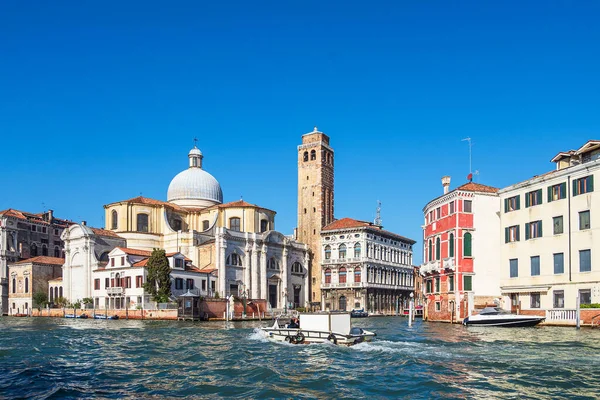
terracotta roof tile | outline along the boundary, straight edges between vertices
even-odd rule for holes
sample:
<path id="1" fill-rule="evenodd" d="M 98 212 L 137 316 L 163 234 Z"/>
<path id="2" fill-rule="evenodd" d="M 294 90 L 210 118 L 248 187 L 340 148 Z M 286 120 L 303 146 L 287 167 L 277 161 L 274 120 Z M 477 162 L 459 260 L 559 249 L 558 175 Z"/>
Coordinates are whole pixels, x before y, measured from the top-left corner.
<path id="1" fill-rule="evenodd" d="M 66 226 L 74 224 L 74 222 L 66 220 L 53 217 L 51 223 L 43 219 L 43 213 L 39 213 L 35 214 L 17 210 L 13 209 L 5 209 L 7 210 L 0 211 L 0 215 L 17 218 L 20 219 L 48 225 L 53 225 Z"/>
<path id="2" fill-rule="evenodd" d="M 143 267 L 147 266 L 147 264 L 149 260 L 149 258 L 145 258 L 145 259 L 139 261 L 133 264 L 134 267 Z"/>
<path id="3" fill-rule="evenodd" d="M 322 228 L 322 231 L 342 229 L 362 227 L 366 227 L 370 226 L 377 227 L 373 223 L 364 221 L 357 220 L 350 218 L 342 218 L 331 223 Z"/>
<path id="4" fill-rule="evenodd" d="M 151 251 L 134 249 L 121 247 L 116 247 L 119 249 L 129 255 L 139 256 L 150 257 L 152 253 Z"/>
<path id="5" fill-rule="evenodd" d="M 45 264 L 58 265 L 62 266 L 63 265 L 65 261 L 63 258 L 59 258 L 47 256 L 37 256 L 35 257 L 19 261 L 15 264 L 35 263 L 40 264 Z"/>
<path id="6" fill-rule="evenodd" d="M 275 213 L 275 211 L 253 204 L 247 202 L 243 200 L 240 200 L 231 202 L 228 203 L 220 204 L 203 209 L 204 210 L 218 209 L 233 208 L 245 207 L 256 208 L 267 210 Z"/>
<path id="7" fill-rule="evenodd" d="M 171 257 L 177 254 L 181 254 L 183 255 L 182 253 L 178 252 L 172 252 L 170 253 L 166 253 L 166 257 Z M 184 260 L 189 261 L 190 261 L 192 260 L 185 256 L 184 255 Z"/>
<path id="8" fill-rule="evenodd" d="M 462 185 L 456 188 L 455 190 L 469 191 L 474 192 L 495 193 L 497 193 L 499 189 L 497 188 L 481 184 L 472 182 L 468 182 L 468 183 Z"/>
<path id="9" fill-rule="evenodd" d="M 88 227 L 93 231 L 93 233 L 99 236 L 120 238 L 122 237 L 112 231 L 99 228 Z"/>
<path id="10" fill-rule="evenodd" d="M 180 211 L 187 211 L 182 207 L 176 204 L 159 200 L 148 198 L 142 196 L 138 196 L 133 198 L 121 201 L 116 202 L 105 206 L 106 207 L 112 204 L 123 203 L 130 203 L 150 205 L 155 205 L 168 207 Z"/>
<path id="11" fill-rule="evenodd" d="M 59 278 L 50 279 L 49 282 L 54 281 L 63 281 L 63 277 L 57 277 Z"/>

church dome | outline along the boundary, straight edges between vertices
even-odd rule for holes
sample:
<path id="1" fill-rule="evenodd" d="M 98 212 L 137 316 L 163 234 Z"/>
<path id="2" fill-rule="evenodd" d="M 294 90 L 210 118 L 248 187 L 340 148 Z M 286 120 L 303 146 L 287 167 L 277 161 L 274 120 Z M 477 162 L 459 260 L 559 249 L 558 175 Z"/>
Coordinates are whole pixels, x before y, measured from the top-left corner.
<path id="1" fill-rule="evenodd" d="M 189 163 L 189 168 L 181 172 L 174 177 L 169 185 L 167 197 L 168 201 L 184 207 L 208 207 L 217 204 L 221 204 L 223 196 L 220 185 L 216 179 L 210 174 L 202 169 L 202 162 L 203 156 L 200 150 L 196 146 L 188 153 Z"/>

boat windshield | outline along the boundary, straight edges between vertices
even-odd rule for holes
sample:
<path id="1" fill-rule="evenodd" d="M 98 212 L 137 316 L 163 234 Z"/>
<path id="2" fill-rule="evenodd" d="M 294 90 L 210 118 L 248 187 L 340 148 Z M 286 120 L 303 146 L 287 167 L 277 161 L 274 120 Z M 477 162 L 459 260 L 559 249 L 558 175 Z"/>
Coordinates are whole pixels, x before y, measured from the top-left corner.
<path id="1" fill-rule="evenodd" d="M 510 314 L 509 312 L 502 309 L 498 307 L 486 307 L 478 314 L 483 315 L 495 315 L 506 314 Z"/>

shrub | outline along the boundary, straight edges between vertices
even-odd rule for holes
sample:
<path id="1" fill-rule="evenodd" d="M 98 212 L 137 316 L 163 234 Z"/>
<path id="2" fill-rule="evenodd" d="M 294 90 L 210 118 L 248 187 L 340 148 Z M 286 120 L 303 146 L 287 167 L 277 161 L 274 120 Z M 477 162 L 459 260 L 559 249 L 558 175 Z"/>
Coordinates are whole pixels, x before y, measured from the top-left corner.
<path id="1" fill-rule="evenodd" d="M 581 304 L 580 307 L 581 309 L 588 308 L 600 308 L 600 303 L 593 303 L 591 304 Z"/>
<path id="2" fill-rule="evenodd" d="M 295 310 L 299 312 L 306 312 L 306 308 L 304 307 L 297 307 Z"/>

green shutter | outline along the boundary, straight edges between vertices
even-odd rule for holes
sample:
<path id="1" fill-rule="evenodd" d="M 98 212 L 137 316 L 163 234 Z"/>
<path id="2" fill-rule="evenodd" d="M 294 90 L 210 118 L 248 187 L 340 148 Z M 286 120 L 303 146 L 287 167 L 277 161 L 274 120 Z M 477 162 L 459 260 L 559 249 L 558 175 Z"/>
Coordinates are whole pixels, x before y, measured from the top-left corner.
<path id="1" fill-rule="evenodd" d="M 561 199 L 566 198 L 566 193 L 567 189 L 566 186 L 566 182 L 564 182 L 560 184 L 560 194 L 559 198 Z"/>
<path id="2" fill-rule="evenodd" d="M 548 202 L 552 202 L 552 186 L 548 186 L 547 189 L 547 200 Z"/>
<path id="3" fill-rule="evenodd" d="M 508 203 L 509 199 L 507 198 L 508 199 L 504 199 L 504 212 L 507 213 L 508 211 Z"/>
<path id="4" fill-rule="evenodd" d="M 530 238 L 530 223 L 526 223 L 525 226 L 525 240 L 531 239 Z"/>
<path id="5" fill-rule="evenodd" d="M 538 225 L 539 235 L 538 237 L 542 237 L 543 236 L 542 227 L 542 221 L 540 221 L 542 220 L 538 221 Z"/>
<path id="6" fill-rule="evenodd" d="M 464 245 L 464 256 L 472 256 L 472 251 L 471 247 L 472 245 L 471 241 L 472 237 L 470 233 L 465 233 L 463 237 Z"/>
<path id="7" fill-rule="evenodd" d="M 517 195 L 516 198 L 516 210 L 519 210 L 520 208 L 520 195 Z"/>
<path id="8" fill-rule="evenodd" d="M 520 241 L 520 225 L 517 225 L 516 228 L 516 241 Z"/>
<path id="9" fill-rule="evenodd" d="M 530 205 L 530 198 L 529 193 L 525 193 L 525 202 L 526 202 L 525 206 L 527 209 Z"/>
<path id="10" fill-rule="evenodd" d="M 592 175 L 591 174 L 588 178 L 588 192 L 593 192 L 593 180 L 594 176 Z"/>
<path id="11" fill-rule="evenodd" d="M 542 196 L 542 189 L 538 189 L 537 192 L 537 198 L 539 202 L 538 204 L 542 204 L 543 203 Z"/>
<path id="12" fill-rule="evenodd" d="M 578 195 L 577 190 L 577 181 L 576 179 L 572 181 L 572 188 L 573 196 L 577 196 Z"/>
<path id="13" fill-rule="evenodd" d="M 509 227 L 506 227 L 505 230 L 505 243 L 508 243 L 509 241 Z"/>

